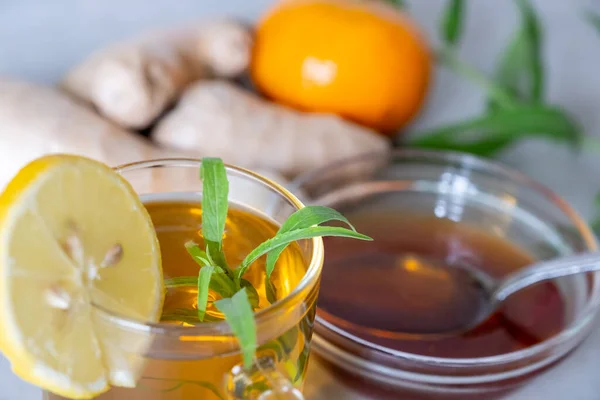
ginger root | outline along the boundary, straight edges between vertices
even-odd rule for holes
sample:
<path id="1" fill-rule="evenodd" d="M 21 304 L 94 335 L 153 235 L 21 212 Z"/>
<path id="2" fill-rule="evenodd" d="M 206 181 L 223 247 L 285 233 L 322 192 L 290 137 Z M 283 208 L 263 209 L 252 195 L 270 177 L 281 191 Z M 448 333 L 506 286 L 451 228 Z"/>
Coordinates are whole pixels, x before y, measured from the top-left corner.
<path id="1" fill-rule="evenodd" d="M 22 82 L 0 79 L 0 191 L 21 167 L 38 157 L 51 153 L 71 153 L 87 156 L 114 166 L 124 163 L 181 155 L 176 152 L 167 152 L 138 135 L 127 131 L 105 120 L 87 108 L 56 89 Z"/>
<path id="2" fill-rule="evenodd" d="M 71 94 L 89 103 L 104 116 L 122 126 L 127 128 L 138 129 L 146 128 L 176 99 L 191 81 L 208 77 L 234 77 L 245 71 L 249 63 L 252 43 L 252 37 L 248 28 L 237 22 L 226 20 L 202 23 L 178 30 L 156 32 L 99 50 L 66 74 L 60 86 Z"/>
<path id="3" fill-rule="evenodd" d="M 153 129 L 152 138 L 161 145 L 188 153 L 196 157 L 209 156 L 222 157 L 226 162 L 252 169 L 269 169 L 289 177 L 340 159 L 371 151 L 382 151 L 389 148 L 388 140 L 370 129 L 364 128 L 333 115 L 304 113 L 268 102 L 249 92 L 230 83 L 216 81 L 200 81 L 188 87 L 182 96 L 178 105 L 164 117 Z"/>
<path id="4" fill-rule="evenodd" d="M 86 156 L 114 166 L 132 162 L 175 157 L 185 157 L 185 154 L 161 148 L 136 133 L 127 131 L 106 120 L 57 89 L 18 81 L 13 81 L 0 78 L 0 193 L 18 170 L 34 159 L 50 153 L 68 153 Z M 188 191 L 192 188 L 201 186 L 198 177 L 198 171 L 194 169 L 180 169 L 175 172 L 153 169 L 144 173 L 126 176 L 140 193 L 171 191 L 177 186 L 183 191 Z M 246 185 L 242 180 L 232 182 L 232 190 L 243 191 L 245 197 L 254 196 L 254 203 L 267 207 L 272 198 L 266 197 L 262 191 L 249 192 L 255 187 Z M 274 179 L 281 184 L 288 184 L 285 180 L 272 171 L 263 169 L 257 172 Z M 235 184 L 244 186 L 236 189 Z"/>

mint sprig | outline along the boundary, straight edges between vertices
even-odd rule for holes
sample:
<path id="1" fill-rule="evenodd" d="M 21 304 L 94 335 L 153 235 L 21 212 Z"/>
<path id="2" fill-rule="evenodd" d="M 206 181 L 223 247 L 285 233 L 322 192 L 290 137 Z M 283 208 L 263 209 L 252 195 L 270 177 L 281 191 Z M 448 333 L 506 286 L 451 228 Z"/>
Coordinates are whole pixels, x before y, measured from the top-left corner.
<path id="1" fill-rule="evenodd" d="M 521 14 L 521 25 L 501 55 L 494 77 L 497 82 L 508 90 L 514 98 L 523 103 L 542 103 L 544 96 L 545 76 L 542 53 L 542 29 L 541 24 L 532 5 L 526 0 L 514 0 Z M 493 110 L 498 106 L 491 98 L 488 107 Z"/>
<path id="2" fill-rule="evenodd" d="M 319 225 L 331 221 L 340 221 L 346 224 L 354 231 L 356 230 L 347 219 L 343 215 L 336 211 L 327 207 L 319 206 L 308 206 L 295 212 L 283 223 L 278 231 L 277 235 L 296 230 L 311 227 L 315 225 Z M 270 278 L 275 266 L 275 264 L 280 255 L 290 242 L 289 242 L 269 252 L 267 255 L 266 269 L 267 277 Z"/>
<path id="3" fill-rule="evenodd" d="M 208 301 L 209 287 L 212 275 L 215 269 L 214 266 L 206 265 L 200 268 L 197 286 L 198 290 L 197 299 L 198 317 L 201 322 L 204 318 Z"/>
<path id="4" fill-rule="evenodd" d="M 245 288 L 241 288 L 235 295 L 230 298 L 226 298 L 215 302 L 215 306 L 222 312 L 232 331 L 239 343 L 242 352 L 244 368 L 248 369 L 252 366 L 254 355 L 257 345 L 257 337 L 256 324 L 254 319 L 253 310 L 250 305 L 250 301 Z"/>
<path id="5" fill-rule="evenodd" d="M 521 23 L 510 42 L 500 56 L 493 76 L 488 76 L 460 58 L 457 49 L 463 30 L 468 1 L 448 0 L 439 24 L 439 34 L 442 40 L 442 46 L 435 51 L 437 62 L 463 78 L 478 86 L 484 91 L 487 98 L 487 104 L 482 113 L 464 121 L 459 121 L 424 131 L 398 136 L 397 143 L 420 148 L 462 151 L 488 157 L 494 156 L 525 138 L 543 138 L 567 144 L 575 148 L 580 148 L 583 140 L 582 128 L 567 111 L 555 105 L 549 104 L 544 100 L 545 73 L 543 63 L 543 29 L 535 9 L 529 0 L 513 0 L 521 17 Z M 531 112 L 532 118 L 522 117 Z"/>
<path id="6" fill-rule="evenodd" d="M 350 223 L 343 215 L 336 211 L 327 207 L 317 206 L 308 206 L 297 211 L 293 214 L 284 222 L 277 233 L 278 235 L 284 233 L 321 224 L 327 222 L 336 220 L 344 223 L 354 230 L 354 228 Z M 266 292 L 268 301 L 272 304 L 277 300 L 276 288 L 272 283 L 270 279 L 276 263 L 280 255 L 291 242 L 278 247 L 267 253 L 266 266 L 266 271 L 267 275 L 266 282 Z"/>
<path id="7" fill-rule="evenodd" d="M 555 107 L 543 105 L 524 105 L 513 108 L 500 108 L 492 113 L 427 131 L 423 135 L 412 140 L 411 144 L 420 148 L 445 149 L 467 152 L 489 157 L 511 143 L 524 132 L 529 132 L 530 136 L 542 137 L 559 142 L 568 142 L 574 147 L 580 143 L 580 135 L 573 135 L 573 132 L 579 132 L 579 126 L 571 119 L 565 116 L 563 111 Z"/>
<path id="8" fill-rule="evenodd" d="M 211 264 L 218 266 L 231 276 L 232 272 L 227 264 L 222 247 L 222 241 L 225 229 L 228 207 L 228 203 L 229 183 L 226 176 L 226 172 L 222 160 L 217 158 L 206 158 L 202 160 L 200 174 L 203 183 L 202 206 L 202 233 L 206 246 L 206 252 Z M 205 219 L 205 214 L 210 217 Z"/>
<path id="9" fill-rule="evenodd" d="M 449 4 L 446 8 L 441 23 L 441 27 L 442 37 L 447 46 L 452 47 L 457 44 L 461 37 L 463 32 L 463 22 L 462 24 L 464 9 L 464 0 L 451 0 Z"/>
<path id="10" fill-rule="evenodd" d="M 315 227 L 302 228 L 287 232 L 282 233 L 262 243 L 253 250 L 242 262 L 236 273 L 239 276 L 243 275 L 252 263 L 262 256 L 272 251 L 279 252 L 280 246 L 286 246 L 293 242 L 316 237 L 331 236 L 345 237 L 366 240 L 372 239 L 367 236 L 345 228 L 324 226 L 313 226 Z"/>
<path id="11" fill-rule="evenodd" d="M 222 298 L 214 302 L 214 306 L 222 313 L 239 343 L 243 358 L 245 368 L 249 368 L 252 364 L 255 351 L 257 347 L 257 334 L 253 311 L 259 307 L 260 298 L 257 289 L 243 276 L 255 261 L 266 254 L 266 288 L 268 301 L 272 303 L 277 300 L 276 289 L 270 280 L 278 259 L 287 246 L 296 241 L 324 236 L 336 236 L 367 240 L 372 239 L 357 232 L 347 219 L 335 210 L 320 206 L 309 206 L 296 211 L 284 222 L 274 237 L 262 243 L 249 253 L 237 268 L 231 268 L 227 263 L 222 241 L 227 219 L 229 186 L 225 167 L 221 159 L 215 158 L 206 158 L 202 160 L 200 176 L 202 180 L 202 232 L 207 250 L 203 250 L 195 243 L 189 242 L 184 245 L 192 258 L 200 267 L 198 277 L 178 277 L 165 280 L 165 286 L 170 287 L 196 286 L 198 290 L 196 316 L 198 323 L 205 320 L 214 321 L 214 316 L 206 314 L 210 289 Z M 193 321 L 194 313 L 190 311 L 180 310 L 162 318 L 168 320 L 179 320 L 189 323 Z M 342 222 L 350 228 L 318 225 L 332 221 Z"/>
<path id="12" fill-rule="evenodd" d="M 198 245 L 190 241 L 184 245 L 188 253 L 196 262 L 202 266 L 206 265 L 210 265 L 212 264 L 209 258 L 207 253 L 201 249 Z"/>

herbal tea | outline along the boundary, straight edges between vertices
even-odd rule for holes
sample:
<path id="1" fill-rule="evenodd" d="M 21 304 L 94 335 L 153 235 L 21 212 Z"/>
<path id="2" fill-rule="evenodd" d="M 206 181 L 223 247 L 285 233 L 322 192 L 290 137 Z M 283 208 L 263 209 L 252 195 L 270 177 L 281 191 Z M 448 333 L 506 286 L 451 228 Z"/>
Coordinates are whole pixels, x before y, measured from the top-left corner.
<path id="1" fill-rule="evenodd" d="M 218 400 L 229 398 L 224 391 L 225 380 L 230 370 L 241 361 L 241 356 L 233 355 L 199 359 L 148 359 L 142 378 L 135 389 L 114 388 L 97 398 L 103 400 L 190 400 L 194 399 Z M 191 240 L 203 246 L 201 231 L 202 211 L 198 201 L 150 201 L 146 198 L 145 204 L 154 224 L 160 244 L 165 279 L 183 276 L 197 276 L 199 267 L 186 251 L 185 243 Z M 302 319 L 291 322 L 282 320 L 281 324 L 290 324 L 287 333 L 258 348 L 258 355 L 269 354 L 280 363 L 293 382 L 298 385 L 302 382 L 305 372 L 312 321 L 314 317 L 314 299 L 307 299 L 307 310 Z M 274 236 L 278 228 L 273 222 L 242 208 L 230 205 L 223 242 L 223 248 L 229 265 L 238 266 L 243 258 L 260 243 Z M 278 299 L 287 296 L 303 278 L 308 266 L 300 247 L 294 243 L 283 252 L 271 277 Z M 197 288 L 189 287 L 169 289 L 166 294 L 162 319 L 166 323 L 187 325 L 199 322 L 196 316 Z M 262 258 L 252 266 L 244 276 L 257 289 L 259 296 L 259 309 L 269 306 L 265 291 L 265 266 Z M 211 300 L 206 315 L 220 320 L 223 316 L 212 305 Z M 48 399 L 61 399 L 50 394 Z M 214 300 L 214 293 L 210 292 L 209 297 Z"/>
<path id="2" fill-rule="evenodd" d="M 398 210 L 381 208 L 359 209 L 337 207 L 359 231 L 374 238 L 373 242 L 344 242 L 335 238 L 325 238 L 326 257 L 321 282 L 321 293 L 318 301 L 319 313 L 323 318 L 354 335 L 387 348 L 430 356 L 459 358 L 492 356 L 522 349 L 532 346 L 556 334 L 564 327 L 565 307 L 559 289 L 552 283 L 543 283 L 517 293 L 507 300 L 502 309 L 480 326 L 465 334 L 434 340 L 416 335 L 409 337 L 406 332 L 441 331 L 440 326 L 464 326 L 463 316 L 473 316 L 473 310 L 481 299 L 479 290 L 469 282 L 459 280 L 453 273 L 453 265 L 467 263 L 496 277 L 501 277 L 532 262 L 531 257 L 513 244 L 464 224 L 445 219 L 404 213 Z"/>

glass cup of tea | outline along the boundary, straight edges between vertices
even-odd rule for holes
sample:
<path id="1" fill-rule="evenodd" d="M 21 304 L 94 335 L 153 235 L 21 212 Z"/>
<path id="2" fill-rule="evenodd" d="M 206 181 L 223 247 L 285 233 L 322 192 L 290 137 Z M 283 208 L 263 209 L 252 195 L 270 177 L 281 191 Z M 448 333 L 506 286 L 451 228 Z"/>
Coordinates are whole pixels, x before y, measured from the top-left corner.
<path id="1" fill-rule="evenodd" d="M 249 371 L 243 370 L 239 347 L 226 322 L 222 320 L 191 325 L 180 319 L 186 311 L 195 312 L 197 289 L 190 287 L 167 289 L 161 323 L 148 323 L 124 319 L 117 311 L 94 307 L 94 316 L 98 329 L 110 330 L 113 337 L 120 337 L 118 353 L 128 364 L 139 363 L 140 375 L 135 388 L 115 387 L 96 398 L 102 400 L 264 399 L 279 398 L 282 392 L 285 399 L 300 399 L 305 376 L 323 258 L 322 240 L 317 238 L 299 242 L 279 261 L 271 279 L 276 289 L 278 301 L 270 305 L 266 298 L 263 270 L 247 276 L 260 295 L 259 310 L 255 314 L 258 347 L 253 368 Z M 197 275 L 198 267 L 187 253 L 184 244 L 197 238 L 201 232 L 200 204 L 202 184 L 199 178 L 200 160 L 166 159 L 125 165 L 116 169 L 130 182 L 146 206 L 153 221 L 159 240 L 165 278 Z M 234 265 L 261 242 L 273 236 L 282 222 L 303 205 L 298 199 L 281 186 L 259 175 L 243 169 L 227 166 L 230 205 L 223 246 L 227 258 Z M 51 393 L 44 393 L 44 400 L 63 399 Z"/>
<path id="2" fill-rule="evenodd" d="M 597 250 L 597 244 L 588 226 L 568 204 L 550 190 L 517 172 L 495 163 L 466 154 L 399 149 L 390 152 L 368 154 L 335 163 L 300 176 L 292 185 L 305 203 L 329 206 L 343 213 L 360 232 L 373 237 L 373 242 L 345 243 L 335 238 L 325 238 L 326 255 L 317 310 L 313 348 L 321 365 L 341 378 L 347 387 L 384 399 L 419 398 L 488 399 L 515 389 L 568 354 L 588 335 L 600 305 L 600 274 L 593 273 L 545 282 L 515 294 L 489 319 L 470 331 L 437 338 L 421 333 L 441 331 L 440 327 L 460 326 L 465 315 L 473 315 L 471 308 L 478 306 L 472 282 L 455 280 L 452 272 L 455 267 L 478 268 L 498 279 L 538 259 L 547 259 L 571 253 Z"/>

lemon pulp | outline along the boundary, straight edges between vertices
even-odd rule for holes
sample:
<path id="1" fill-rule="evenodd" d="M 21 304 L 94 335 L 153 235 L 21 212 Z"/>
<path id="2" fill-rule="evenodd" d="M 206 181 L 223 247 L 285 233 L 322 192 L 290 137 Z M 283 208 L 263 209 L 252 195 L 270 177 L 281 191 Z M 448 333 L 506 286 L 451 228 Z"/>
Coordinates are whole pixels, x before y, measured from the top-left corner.
<path id="1" fill-rule="evenodd" d="M 138 354 L 149 344 L 150 336 L 138 333 L 127 333 L 108 322 L 96 305 L 115 312 L 125 317 L 141 321 L 159 321 L 164 295 L 160 254 L 157 238 L 148 213 L 129 184 L 118 174 L 103 164 L 83 157 L 54 154 L 34 161 L 19 172 L 0 196 L 0 326 L 0 349 L 9 360 L 15 373 L 25 380 L 66 397 L 75 398 L 91 398 L 108 389 L 110 385 L 134 386 L 142 362 Z"/>

